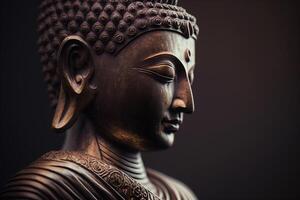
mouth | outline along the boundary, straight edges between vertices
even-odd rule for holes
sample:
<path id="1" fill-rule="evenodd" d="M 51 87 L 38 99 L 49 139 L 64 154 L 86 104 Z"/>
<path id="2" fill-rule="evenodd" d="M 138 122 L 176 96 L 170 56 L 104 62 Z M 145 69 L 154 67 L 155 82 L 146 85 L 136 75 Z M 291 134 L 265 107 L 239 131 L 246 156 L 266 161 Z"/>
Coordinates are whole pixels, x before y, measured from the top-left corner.
<path id="1" fill-rule="evenodd" d="M 165 118 L 162 120 L 163 130 L 164 132 L 168 134 L 174 133 L 178 131 L 180 127 L 180 125 L 182 122 L 182 120 L 177 118 L 173 119 L 169 119 Z"/>

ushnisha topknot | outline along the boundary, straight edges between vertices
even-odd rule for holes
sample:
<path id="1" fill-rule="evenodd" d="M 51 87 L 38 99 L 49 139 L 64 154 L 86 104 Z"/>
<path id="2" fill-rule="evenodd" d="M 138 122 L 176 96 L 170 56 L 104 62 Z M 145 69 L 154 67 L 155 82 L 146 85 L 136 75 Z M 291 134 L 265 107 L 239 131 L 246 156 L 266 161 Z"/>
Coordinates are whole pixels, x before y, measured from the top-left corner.
<path id="1" fill-rule="evenodd" d="M 165 30 L 177 32 L 187 38 L 190 37 L 197 38 L 198 30 L 195 17 L 187 13 L 184 8 L 177 6 L 177 0 L 83 0 L 43 0 L 39 6 L 38 27 L 38 31 L 39 37 L 38 42 L 39 52 L 48 89 L 51 105 L 55 106 L 57 102 L 58 91 L 60 83 L 57 74 L 56 60 L 57 52 L 62 41 L 67 37 L 71 35 L 77 35 L 83 38 L 94 50 L 98 55 L 105 53 L 116 54 L 130 42 L 140 35 L 147 32 L 157 30 Z"/>

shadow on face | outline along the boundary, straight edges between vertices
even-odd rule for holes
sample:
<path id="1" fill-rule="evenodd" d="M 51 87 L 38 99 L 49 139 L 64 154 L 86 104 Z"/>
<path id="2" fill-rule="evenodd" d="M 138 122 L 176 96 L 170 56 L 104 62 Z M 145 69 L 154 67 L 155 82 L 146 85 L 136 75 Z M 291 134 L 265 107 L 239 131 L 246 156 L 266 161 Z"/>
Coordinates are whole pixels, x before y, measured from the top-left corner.
<path id="1" fill-rule="evenodd" d="M 193 97 L 191 87 L 193 79 L 193 72 L 195 65 L 195 40 L 192 38 L 186 38 L 177 33 L 169 31 L 154 31 L 142 35 L 133 41 L 115 55 L 104 54 L 100 56 L 94 56 L 95 73 L 93 79 L 94 83 L 97 87 L 96 96 L 92 105 L 89 106 L 89 111 L 92 121 L 96 128 L 97 134 L 100 134 L 114 142 L 131 149 L 138 150 L 151 150 L 167 148 L 173 145 L 174 140 L 174 136 L 183 120 L 183 113 L 192 113 L 194 109 Z"/>

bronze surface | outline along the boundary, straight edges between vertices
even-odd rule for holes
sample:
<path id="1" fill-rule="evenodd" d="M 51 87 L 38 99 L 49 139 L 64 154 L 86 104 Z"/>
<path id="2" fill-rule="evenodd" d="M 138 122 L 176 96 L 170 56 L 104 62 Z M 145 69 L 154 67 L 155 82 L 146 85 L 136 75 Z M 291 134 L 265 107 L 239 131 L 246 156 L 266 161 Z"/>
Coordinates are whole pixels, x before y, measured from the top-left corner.
<path id="1" fill-rule="evenodd" d="M 140 199 L 196 199 L 195 195 L 182 183 L 158 172 L 144 167 L 141 155 L 142 151 L 165 149 L 173 145 L 175 136 L 183 120 L 183 114 L 195 111 L 192 91 L 193 73 L 195 66 L 195 40 L 198 32 L 195 18 L 176 5 L 178 1 L 149 1 L 51 0 L 43 0 L 41 6 L 41 14 L 38 20 L 40 38 L 39 42 L 41 58 L 51 99 L 55 108 L 52 126 L 56 132 L 66 132 L 66 140 L 62 150 L 48 153 L 15 176 L 4 189 L 0 198 L 23 199 Z M 122 30 L 123 17 L 128 27 Z"/>

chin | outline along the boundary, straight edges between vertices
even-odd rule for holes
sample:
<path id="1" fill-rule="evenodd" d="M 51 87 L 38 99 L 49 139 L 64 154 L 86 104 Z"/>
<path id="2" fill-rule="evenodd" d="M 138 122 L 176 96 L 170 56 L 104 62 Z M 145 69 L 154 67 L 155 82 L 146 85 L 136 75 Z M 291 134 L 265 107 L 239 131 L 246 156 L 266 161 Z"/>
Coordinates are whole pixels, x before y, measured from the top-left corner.
<path id="1" fill-rule="evenodd" d="M 158 137 L 156 137 L 152 144 L 148 149 L 149 150 L 162 150 L 167 149 L 173 146 L 174 143 L 175 133 L 166 133 L 162 131 L 157 134 Z"/>
<path id="2" fill-rule="evenodd" d="M 167 133 L 163 132 L 161 133 L 162 135 L 162 141 L 164 145 L 165 148 L 168 148 L 173 146 L 175 137 L 175 133 Z"/>
<path id="3" fill-rule="evenodd" d="M 138 134 L 135 132 L 122 129 L 115 129 L 114 132 L 116 134 L 109 134 L 107 135 L 110 140 L 113 141 L 120 146 L 122 146 L 128 149 L 131 149 L 135 151 L 151 151 L 162 150 L 167 149 L 173 146 L 174 142 L 175 135 L 175 131 L 173 132 L 168 131 L 168 132 L 164 131 L 162 127 L 160 127 L 159 130 L 148 131 L 149 132 L 141 132 L 144 134 Z M 140 137 L 138 137 L 142 135 L 144 136 Z"/>

